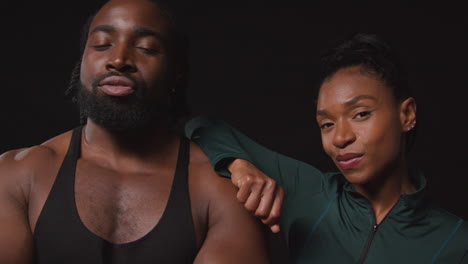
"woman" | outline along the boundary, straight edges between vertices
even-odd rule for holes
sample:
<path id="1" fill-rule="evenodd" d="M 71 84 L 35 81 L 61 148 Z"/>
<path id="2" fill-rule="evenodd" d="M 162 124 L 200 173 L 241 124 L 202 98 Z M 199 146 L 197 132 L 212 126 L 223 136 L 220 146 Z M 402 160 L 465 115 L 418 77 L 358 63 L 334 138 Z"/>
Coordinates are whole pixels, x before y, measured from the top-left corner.
<path id="1" fill-rule="evenodd" d="M 468 263 L 468 224 L 461 219 L 431 204 L 424 197 L 426 181 L 422 173 L 407 164 L 407 152 L 410 147 L 416 123 L 416 101 L 409 95 L 404 76 L 392 51 L 386 44 L 373 35 L 358 34 L 329 52 L 322 61 L 321 83 L 317 99 L 316 119 L 321 131 L 323 149 L 340 170 L 334 173 L 324 173 L 309 165 L 264 148 L 224 122 L 197 118 L 187 124 L 185 133 L 206 152 L 217 171 L 227 177 L 232 172 L 233 182 L 240 188 L 238 197 L 246 207 L 260 216 L 269 216 L 263 221 L 273 226 L 271 230 L 277 230 L 267 212 L 279 212 L 281 193 L 274 198 L 275 188 L 265 180 L 266 175 L 276 180 L 286 193 L 280 224 L 287 241 L 293 263 Z"/>

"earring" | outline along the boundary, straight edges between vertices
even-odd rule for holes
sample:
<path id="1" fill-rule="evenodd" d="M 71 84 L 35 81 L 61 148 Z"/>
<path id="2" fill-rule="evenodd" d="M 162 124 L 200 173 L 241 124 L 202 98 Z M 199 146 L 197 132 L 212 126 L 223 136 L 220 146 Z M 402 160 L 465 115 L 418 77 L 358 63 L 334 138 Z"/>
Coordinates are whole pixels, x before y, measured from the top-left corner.
<path id="1" fill-rule="evenodd" d="M 415 126 L 416 125 L 416 121 L 415 121 L 410 125 L 411 126 L 407 128 L 407 132 L 408 131 L 412 130 Z"/>

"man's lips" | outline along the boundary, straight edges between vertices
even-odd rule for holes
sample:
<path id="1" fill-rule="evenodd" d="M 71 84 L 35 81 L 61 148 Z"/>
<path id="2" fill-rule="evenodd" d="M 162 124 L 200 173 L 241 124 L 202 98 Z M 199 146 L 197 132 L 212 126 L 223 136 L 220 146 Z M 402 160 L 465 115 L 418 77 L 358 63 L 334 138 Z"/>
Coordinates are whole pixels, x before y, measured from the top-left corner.
<path id="1" fill-rule="evenodd" d="M 125 77 L 121 76 L 111 76 L 106 78 L 98 83 L 98 87 L 106 94 L 112 96 L 126 96 L 133 93 L 135 84 L 133 81 Z"/>
<path id="2" fill-rule="evenodd" d="M 363 154 L 353 153 L 347 153 L 345 154 L 336 156 L 336 160 L 339 166 L 343 169 L 350 169 L 358 165 L 361 160 L 362 160 Z"/>

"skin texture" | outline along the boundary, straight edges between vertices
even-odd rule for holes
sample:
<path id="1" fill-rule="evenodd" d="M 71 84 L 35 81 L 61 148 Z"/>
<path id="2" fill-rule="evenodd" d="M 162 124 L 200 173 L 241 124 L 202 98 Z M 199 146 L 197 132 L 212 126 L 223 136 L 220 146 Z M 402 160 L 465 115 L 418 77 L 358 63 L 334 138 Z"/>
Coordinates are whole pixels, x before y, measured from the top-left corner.
<path id="1" fill-rule="evenodd" d="M 128 131 L 117 131 L 104 128 L 89 119 L 83 130 L 81 142 L 81 155 L 77 164 L 75 183 L 76 204 L 80 218 L 89 230 L 104 239 L 117 244 L 135 241 L 153 229 L 163 214 L 170 192 L 178 153 L 179 137 L 170 130 L 165 119 L 161 118 L 160 123 L 150 127 Z M 157 96 L 164 104 L 172 85 L 176 85 L 177 79 L 181 73 L 176 73 L 167 44 L 172 39 L 169 25 L 156 6 L 145 0 L 112 0 L 101 9 L 92 22 L 91 30 L 103 25 L 112 26 L 112 31 L 91 33 L 83 57 L 81 76 L 84 89 L 91 89 L 92 80 L 111 71 L 132 76 L 145 82 L 149 90 L 148 95 Z M 204 153 L 196 145 L 191 144 L 188 182 L 197 246 L 199 250 L 194 263 L 268 263 L 263 235 L 257 221 L 246 212 L 234 197 L 236 190 L 227 180 L 217 176 Z M 0 156 L 0 241 L 0 263 L 11 264 L 33 263 L 33 243 L 32 238 L 37 220 L 54 182 L 71 140 L 71 130 L 37 146 L 7 152 Z M 151 36 L 143 36 L 134 30 L 138 27 L 149 29 L 159 34 L 166 42 Z M 147 51 L 158 46 L 158 52 Z"/>
<path id="2" fill-rule="evenodd" d="M 352 183 L 357 191 L 371 202 L 378 223 L 399 198 L 401 193 L 410 193 L 415 191 L 409 180 L 407 165 L 405 159 L 405 139 L 404 134 L 414 122 L 416 106 L 413 98 L 407 99 L 401 103 L 396 101 L 390 88 L 385 85 L 377 76 L 373 76 L 361 67 L 356 66 L 341 69 L 322 84 L 317 102 L 317 122 L 321 130 L 322 144 L 325 151 L 338 167 L 348 181 Z M 342 167 L 338 161 L 337 157 L 348 153 L 355 153 L 361 155 L 359 163 L 351 168 Z"/>
<path id="3" fill-rule="evenodd" d="M 280 230 L 279 220 L 281 215 L 282 206 L 285 193 L 282 187 L 277 184 L 275 180 L 272 179 L 256 168 L 254 164 L 242 159 L 235 159 L 229 164 L 228 169 L 231 173 L 231 180 L 234 185 L 239 188 L 236 198 L 244 205 L 246 210 L 260 219 L 262 223 L 268 226 L 273 233 L 278 233 Z"/>
<path id="4" fill-rule="evenodd" d="M 322 144 L 327 155 L 332 159 L 348 181 L 354 185 L 356 191 L 369 200 L 374 211 L 376 223 L 380 223 L 400 197 L 401 193 L 411 193 L 415 191 L 410 181 L 406 162 L 405 143 L 405 133 L 413 127 L 416 121 L 416 104 L 414 98 L 408 98 L 401 102 L 397 101 L 393 95 L 391 89 L 374 74 L 360 66 L 353 66 L 341 69 L 325 81 L 320 88 L 317 106 L 317 122 L 321 130 Z M 279 231 L 278 221 L 281 210 L 281 200 L 284 194 L 274 181 L 264 174 L 248 161 L 237 159 L 232 162 L 228 168 L 232 174 L 232 182 L 239 188 L 238 199 L 243 202 L 247 210 L 258 216 L 275 232 Z M 352 153 L 360 155 L 360 161 L 354 166 L 350 168 L 340 165 L 337 156 Z"/>
<path id="5" fill-rule="evenodd" d="M 174 70 L 172 56 L 169 48 L 173 43 L 170 24 L 155 6 L 148 1 L 141 1 L 141 7 L 135 5 L 128 1 L 114 1 L 118 6 L 105 5 L 97 15 L 90 26 L 90 32 L 84 52 L 81 68 L 81 84 L 90 92 L 93 82 L 111 72 L 117 72 L 144 83 L 148 87 L 145 96 L 151 98 L 155 98 L 157 104 L 167 104 L 169 97 L 170 88 L 175 87 L 177 75 Z M 102 95 L 102 87 L 98 85 L 97 90 L 98 95 Z M 150 36 L 150 32 L 156 34 Z M 135 17 L 134 14 L 141 14 Z"/>

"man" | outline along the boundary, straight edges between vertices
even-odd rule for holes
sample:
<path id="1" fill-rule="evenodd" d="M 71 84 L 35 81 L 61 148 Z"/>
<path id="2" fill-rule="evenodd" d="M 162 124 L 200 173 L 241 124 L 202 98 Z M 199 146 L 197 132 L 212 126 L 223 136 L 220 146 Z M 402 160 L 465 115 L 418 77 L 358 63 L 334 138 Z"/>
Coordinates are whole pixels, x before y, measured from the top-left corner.
<path id="1" fill-rule="evenodd" d="M 430 203 L 424 196 L 426 181 L 421 172 L 409 166 L 407 156 L 416 124 L 416 101 L 410 96 L 402 70 L 394 53 L 389 46 L 374 35 L 358 34 L 330 51 L 323 59 L 321 79 L 317 102 L 316 121 L 320 128 L 323 148 L 339 169 L 339 172 L 324 173 L 309 165 L 274 152 L 260 145 L 224 122 L 196 118 L 186 125 L 187 134 L 206 151 L 212 163 L 219 173 L 228 176 L 232 172 L 232 181 L 239 189 L 237 196 L 247 209 L 258 216 L 276 232 L 280 229 L 276 222 L 281 208 L 282 191 L 268 176 L 272 177 L 285 190 L 284 208 L 280 222 L 282 232 L 286 238 L 293 263 L 468 263 L 468 225 L 466 221 Z"/>
<path id="2" fill-rule="evenodd" d="M 261 231 L 255 222 L 234 198 L 235 191 L 230 183 L 216 176 L 207 159 L 200 149 L 176 133 L 175 124 L 180 116 L 180 89 L 184 90 L 186 69 L 180 58 L 180 38 L 171 17 L 157 3 L 147 0 L 111 0 L 104 5 L 90 21 L 79 71 L 76 91 L 82 117 L 87 119 L 86 125 L 60 135 L 34 147 L 10 151 L 0 156 L 0 264 L 45 263 L 49 264 L 60 263 L 267 263 L 267 258 Z"/>

